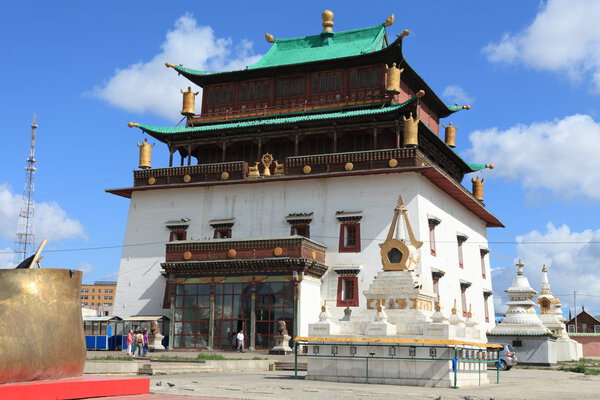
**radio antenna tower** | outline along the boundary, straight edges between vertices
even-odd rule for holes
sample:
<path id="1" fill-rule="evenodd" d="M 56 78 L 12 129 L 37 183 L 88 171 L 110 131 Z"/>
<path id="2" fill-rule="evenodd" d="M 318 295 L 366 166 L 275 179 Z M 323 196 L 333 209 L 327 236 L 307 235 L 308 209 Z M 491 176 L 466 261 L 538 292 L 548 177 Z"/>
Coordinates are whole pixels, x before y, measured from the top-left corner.
<path id="1" fill-rule="evenodd" d="M 35 148 L 36 130 L 38 126 L 36 122 L 36 116 L 34 113 L 31 128 L 31 139 L 29 156 L 27 159 L 26 176 L 23 194 L 22 206 L 19 214 L 19 218 L 15 254 L 15 258 L 17 262 L 23 261 L 26 257 L 28 253 L 35 250 L 34 217 L 35 216 L 34 207 L 35 203 L 34 198 L 34 172 L 36 171 L 35 162 Z"/>

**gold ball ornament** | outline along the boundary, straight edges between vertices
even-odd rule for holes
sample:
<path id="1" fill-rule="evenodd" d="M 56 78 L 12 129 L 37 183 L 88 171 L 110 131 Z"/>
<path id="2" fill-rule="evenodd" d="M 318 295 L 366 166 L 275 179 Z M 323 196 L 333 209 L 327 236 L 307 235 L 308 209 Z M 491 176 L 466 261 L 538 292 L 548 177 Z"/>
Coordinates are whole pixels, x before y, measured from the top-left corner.
<path id="1" fill-rule="evenodd" d="M 277 247 L 273 250 L 273 254 L 276 256 L 281 256 L 283 253 L 283 249 L 279 247 Z"/>
<path id="2" fill-rule="evenodd" d="M 344 167 L 345 169 L 345 170 L 349 171 L 353 170 L 354 167 L 353 163 L 349 162 L 347 162 Z"/>
<path id="3" fill-rule="evenodd" d="M 228 180 L 229 178 L 230 177 L 228 172 L 226 171 L 225 171 L 221 173 L 221 180 Z"/>
<path id="4" fill-rule="evenodd" d="M 238 252 L 234 249 L 229 249 L 227 252 L 227 256 L 230 258 L 232 258 L 236 257 L 237 253 Z"/>
<path id="5" fill-rule="evenodd" d="M 148 184 L 153 185 L 156 181 L 157 180 L 153 177 L 150 177 L 148 180 Z"/>
<path id="6" fill-rule="evenodd" d="M 185 183 L 189 183 L 191 180 L 191 176 L 186 174 L 185 176 L 184 174 L 183 180 Z"/>
<path id="7" fill-rule="evenodd" d="M 312 170 L 312 168 L 308 165 L 307 165 L 303 167 L 303 173 L 306 174 L 310 174 Z"/>
<path id="8" fill-rule="evenodd" d="M 183 259 L 186 260 L 190 260 L 192 257 L 192 253 L 189 251 L 185 251 L 183 254 Z"/>
<path id="9" fill-rule="evenodd" d="M 388 163 L 389 167 L 392 167 L 393 168 L 397 166 L 398 164 L 398 163 L 397 159 L 390 159 Z"/>

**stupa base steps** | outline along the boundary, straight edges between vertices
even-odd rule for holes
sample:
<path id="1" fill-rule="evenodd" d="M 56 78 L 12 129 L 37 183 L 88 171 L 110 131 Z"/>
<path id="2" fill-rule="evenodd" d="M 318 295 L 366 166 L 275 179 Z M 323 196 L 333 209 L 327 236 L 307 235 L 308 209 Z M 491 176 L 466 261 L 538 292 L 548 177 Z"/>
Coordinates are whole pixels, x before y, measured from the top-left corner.
<path id="1" fill-rule="evenodd" d="M 458 387 L 489 384 L 487 369 L 487 363 L 475 363 L 459 362 L 456 374 L 453 370 L 453 363 L 451 359 L 456 355 L 453 347 L 431 347 L 418 343 L 414 344 L 415 350 L 410 350 L 410 344 L 403 344 L 403 347 L 396 347 L 396 358 L 391 358 L 389 351 L 389 346 L 366 346 L 361 342 L 342 346 L 333 344 L 319 344 L 319 355 L 308 356 L 308 373 L 305 379 L 336 382 L 385 384 L 432 387 Z M 316 343 L 310 343 L 307 349 L 309 353 L 313 351 Z M 410 358 L 410 351 L 415 351 L 415 355 Z M 435 348 L 435 357 L 429 352 Z M 333 352 L 338 352 L 335 356 L 327 356 Z M 481 347 L 471 347 L 477 352 Z M 353 357 L 349 354 L 353 351 L 357 351 Z"/>

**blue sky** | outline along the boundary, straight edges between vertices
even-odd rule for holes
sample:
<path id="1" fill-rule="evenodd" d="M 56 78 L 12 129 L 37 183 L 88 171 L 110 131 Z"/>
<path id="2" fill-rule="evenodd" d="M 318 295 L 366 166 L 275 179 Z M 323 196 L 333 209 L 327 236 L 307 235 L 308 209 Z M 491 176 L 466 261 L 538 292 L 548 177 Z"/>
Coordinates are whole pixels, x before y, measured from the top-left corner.
<path id="1" fill-rule="evenodd" d="M 137 143 L 143 138 L 140 131 L 127 128 L 128 121 L 171 126 L 179 121 L 180 89 L 188 86 L 188 82 L 164 67 L 164 60 L 198 69 L 243 68 L 269 49 L 263 33 L 268 32 L 280 38 L 317 34 L 321 29 L 320 14 L 326 6 L 335 13 L 335 31 L 380 24 L 393 12 L 397 19 L 387 32 L 392 38 L 406 28 L 412 33 L 404 40 L 405 59 L 447 103 L 471 104 L 472 109 L 443 120 L 459 126 L 457 151 L 469 161 L 496 164 L 496 169 L 484 171 L 486 207 L 506 224 L 506 228 L 488 230 L 495 291 L 500 298 L 515 272 L 514 262 L 522 256 L 532 286 L 538 290 L 542 262 L 550 265 L 550 282 L 565 306 L 571 306 L 574 289 L 583 295 L 576 300 L 594 314 L 600 314 L 600 219 L 600 158 L 596 153 L 600 143 L 600 2 L 590 0 L 542 2 L 414 1 L 378 2 L 341 1 L 319 2 L 184 2 L 130 1 L 126 2 L 74 1 L 0 3 L 0 55 L 0 91 L 1 129 L 4 144 L 0 149 L 0 264 L 9 266 L 23 187 L 32 113 L 38 114 L 36 193 L 36 234 L 50 238 L 42 265 L 83 269 L 85 283 L 117 276 L 129 200 L 105 193 L 103 189 L 130 186 L 137 163 Z M 153 166 L 167 166 L 166 147 L 156 144 Z M 469 176 L 463 184 L 470 189 Z"/>

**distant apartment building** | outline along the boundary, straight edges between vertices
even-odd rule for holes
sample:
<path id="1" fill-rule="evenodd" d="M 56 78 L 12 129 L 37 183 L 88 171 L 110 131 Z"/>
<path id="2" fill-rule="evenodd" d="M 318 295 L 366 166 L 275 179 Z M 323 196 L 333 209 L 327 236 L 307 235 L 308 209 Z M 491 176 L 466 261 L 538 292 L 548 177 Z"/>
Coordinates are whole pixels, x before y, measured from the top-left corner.
<path id="1" fill-rule="evenodd" d="M 80 298 L 81 306 L 85 308 L 96 310 L 98 316 L 105 316 L 112 315 L 117 282 L 115 281 L 96 281 L 92 284 L 81 284 L 81 294 Z"/>

